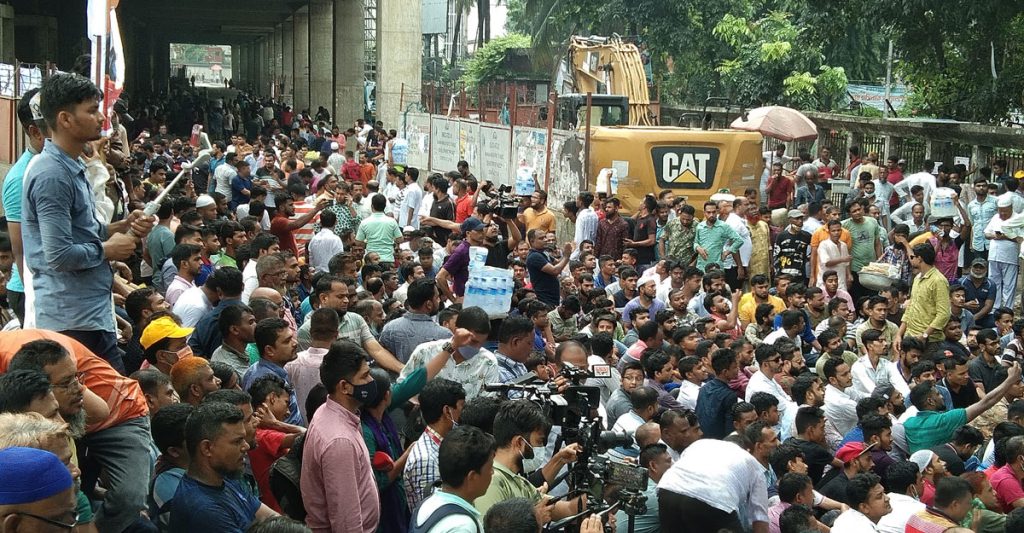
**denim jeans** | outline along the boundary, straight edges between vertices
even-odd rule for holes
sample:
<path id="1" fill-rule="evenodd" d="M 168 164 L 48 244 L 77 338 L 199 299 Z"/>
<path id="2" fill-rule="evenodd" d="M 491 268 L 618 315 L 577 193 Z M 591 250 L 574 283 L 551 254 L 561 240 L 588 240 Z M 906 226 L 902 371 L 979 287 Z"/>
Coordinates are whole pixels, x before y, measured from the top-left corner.
<path id="1" fill-rule="evenodd" d="M 87 450 L 88 459 L 102 470 L 106 494 L 102 504 L 96 514 L 95 522 L 99 531 L 117 533 L 124 531 L 140 518 L 140 511 L 146 509 L 149 481 L 152 475 L 150 422 L 148 417 L 142 416 L 94 433 L 88 434 L 79 441 Z"/>
<path id="2" fill-rule="evenodd" d="M 59 332 L 76 340 L 82 344 L 96 355 L 108 362 L 112 367 L 120 373 L 125 374 L 125 369 L 123 359 L 123 353 L 117 344 L 117 336 L 114 332 L 100 331 L 65 330 Z"/>

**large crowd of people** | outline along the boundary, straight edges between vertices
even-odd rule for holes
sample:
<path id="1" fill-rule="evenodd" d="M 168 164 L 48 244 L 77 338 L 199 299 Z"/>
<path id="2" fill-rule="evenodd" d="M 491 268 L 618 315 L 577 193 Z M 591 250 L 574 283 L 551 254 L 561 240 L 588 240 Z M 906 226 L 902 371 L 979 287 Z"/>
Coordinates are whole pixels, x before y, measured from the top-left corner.
<path id="1" fill-rule="evenodd" d="M 897 155 L 881 167 L 877 156 L 849 148 L 849 165 L 834 161 L 827 149 L 788 158 L 784 146 L 766 153 L 763 188 L 720 192 L 699 206 L 668 191 L 649 194 L 629 213 L 617 197 L 581 191 L 576 200 L 550 207 L 544 189 L 522 197 L 514 218 L 498 198 L 498 185 L 464 162 L 443 175 L 404 165 L 405 140 L 379 122 L 336 126 L 322 107 L 316 114 L 244 95 L 210 105 L 190 97 L 141 105 L 134 121 L 122 105 L 105 137 L 97 87 L 76 74 L 54 74 L 17 105 L 29 146 L 2 183 L 7 232 L 1 236 L 0 353 L 0 531 L 265 531 L 533 533 L 562 520 L 575 532 L 801 532 L 1024 532 L 1024 327 L 1018 285 L 1024 199 L 1004 160 L 977 170 L 929 162 L 911 174 Z M 463 304 L 471 267 L 482 248 L 487 266 L 511 270 L 515 286 L 510 308 L 499 316 Z M 599 452 L 618 462 L 643 468 L 646 488 L 635 491 L 609 481 L 582 495 L 563 476 Z M 539 390 L 595 398 L 582 418 L 621 435 L 604 451 L 552 413 Z M 567 218 L 576 231 L 559 242 L 558 217 Z M 847 195 L 829 194 L 822 184 L 847 182 Z M 193 123 L 207 124 L 208 150 Z"/>

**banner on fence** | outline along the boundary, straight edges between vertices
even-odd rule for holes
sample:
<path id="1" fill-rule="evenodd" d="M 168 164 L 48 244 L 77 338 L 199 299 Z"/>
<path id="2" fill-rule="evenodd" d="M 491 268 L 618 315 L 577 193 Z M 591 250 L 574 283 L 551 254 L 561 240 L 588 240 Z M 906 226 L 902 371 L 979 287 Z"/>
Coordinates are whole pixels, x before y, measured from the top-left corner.
<path id="1" fill-rule="evenodd" d="M 511 153 L 511 130 L 509 126 L 490 124 L 479 124 L 479 153 L 480 167 L 469 167 L 480 179 L 487 179 L 498 185 L 513 185 L 513 179 L 510 165 Z"/>
<path id="2" fill-rule="evenodd" d="M 455 170 L 460 157 L 460 121 L 456 119 L 449 119 L 445 117 L 431 116 L 430 149 L 430 168 L 432 172 L 444 172 Z"/>
<path id="3" fill-rule="evenodd" d="M 460 154 L 460 159 L 467 161 L 470 169 L 479 169 L 479 160 L 480 148 L 479 144 L 480 126 L 480 122 L 469 120 L 462 120 L 460 124 L 459 136 Z M 455 170 L 455 167 L 453 167 L 447 170 Z"/>
<path id="4" fill-rule="evenodd" d="M 848 84 L 847 89 L 848 95 L 853 99 L 863 104 L 881 111 L 885 109 L 885 87 L 880 85 L 872 85 Z M 900 84 L 893 84 L 890 90 L 889 100 L 894 109 L 898 111 L 902 109 L 905 103 L 908 93 L 907 86 Z"/>
<path id="5" fill-rule="evenodd" d="M 405 138 L 408 142 L 408 148 L 405 164 L 418 168 L 426 169 L 429 165 L 430 143 L 431 132 L 430 115 L 423 113 L 413 113 L 411 112 L 406 114 L 405 126 Z"/>

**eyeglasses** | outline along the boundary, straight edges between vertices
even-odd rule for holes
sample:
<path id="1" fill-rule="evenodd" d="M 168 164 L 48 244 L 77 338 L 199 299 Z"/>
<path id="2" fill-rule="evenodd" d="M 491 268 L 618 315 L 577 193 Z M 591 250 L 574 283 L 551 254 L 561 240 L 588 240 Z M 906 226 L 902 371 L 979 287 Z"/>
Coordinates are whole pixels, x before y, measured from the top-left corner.
<path id="1" fill-rule="evenodd" d="M 63 522 L 35 514 L 24 512 L 16 512 L 9 513 L 9 514 L 29 517 L 60 528 L 66 530 L 72 530 L 76 526 L 80 516 L 77 512 L 74 514 L 73 521 L 69 523 Z"/>
<path id="2" fill-rule="evenodd" d="M 85 377 L 85 372 L 81 372 L 76 374 L 67 380 L 61 383 L 53 385 L 53 389 L 71 390 L 75 387 L 81 387 Z"/>

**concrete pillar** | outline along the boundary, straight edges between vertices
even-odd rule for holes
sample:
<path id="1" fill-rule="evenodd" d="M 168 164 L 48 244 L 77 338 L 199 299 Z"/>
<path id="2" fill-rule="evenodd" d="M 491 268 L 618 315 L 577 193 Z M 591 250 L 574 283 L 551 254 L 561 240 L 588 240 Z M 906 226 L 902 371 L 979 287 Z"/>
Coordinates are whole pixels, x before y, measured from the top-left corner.
<path id="1" fill-rule="evenodd" d="M 417 2 L 408 2 L 404 0 L 378 0 L 377 19 L 377 57 L 376 114 L 378 120 L 382 120 L 387 128 L 396 128 L 400 122 L 401 114 L 410 102 L 419 102 L 421 89 L 421 62 L 422 46 L 421 23 L 421 5 Z"/>
<path id="2" fill-rule="evenodd" d="M 248 43 L 244 43 L 235 46 L 233 53 L 233 62 L 236 62 L 237 66 L 233 65 L 233 82 L 237 88 L 242 89 L 247 85 L 249 62 L 249 56 L 250 52 Z M 237 53 L 237 60 L 234 58 Z"/>
<path id="3" fill-rule="evenodd" d="M 8 64 L 13 64 L 15 60 L 15 31 L 14 18 L 15 14 L 13 6 L 6 4 L 0 4 L 0 62 Z"/>
<path id="4" fill-rule="evenodd" d="M 334 55 L 333 33 L 334 29 L 333 4 L 330 0 L 311 0 L 309 5 L 308 24 L 308 47 L 309 98 L 308 107 L 312 114 L 316 113 L 318 106 L 323 106 L 329 109 L 333 105 Z"/>
<path id="5" fill-rule="evenodd" d="M 294 13 L 293 18 L 293 32 L 294 47 L 293 76 L 295 81 L 294 100 L 293 107 L 296 112 L 308 108 L 310 104 L 310 49 L 309 45 L 310 11 L 306 6 Z"/>
<path id="6" fill-rule="evenodd" d="M 363 90 L 364 18 L 363 11 L 364 7 L 363 0 L 335 0 L 333 22 L 334 58 L 334 96 L 332 112 L 333 122 L 338 125 L 351 124 L 354 119 L 364 117 Z"/>
<path id="7" fill-rule="evenodd" d="M 248 63 L 247 72 L 247 77 L 246 84 L 248 89 L 258 93 L 258 77 L 256 71 L 258 63 L 258 44 L 254 41 L 249 43 Z"/>
<path id="8" fill-rule="evenodd" d="M 232 45 L 231 77 L 236 84 L 238 81 L 243 62 L 241 55 L 242 46 L 237 44 Z"/>
<path id="9" fill-rule="evenodd" d="M 274 77 L 277 87 L 276 92 L 280 98 L 280 88 L 285 75 L 283 68 L 284 54 L 284 44 L 283 39 L 284 33 L 283 24 L 278 24 L 275 28 L 272 37 L 275 44 L 275 55 L 273 59 Z"/>
<path id="10" fill-rule="evenodd" d="M 260 58 L 258 66 L 260 77 L 260 92 L 265 95 L 269 95 L 271 82 L 270 77 L 269 59 L 270 55 L 269 50 L 270 47 L 267 39 L 263 38 L 260 41 Z"/>
<path id="11" fill-rule="evenodd" d="M 294 61 L 294 30 L 293 19 L 289 17 L 282 25 L 283 34 L 282 35 L 283 51 L 282 80 L 284 84 L 282 94 L 284 102 L 293 102 L 294 88 L 294 73 L 293 69 Z"/>
<path id="12" fill-rule="evenodd" d="M 276 42 L 273 37 L 273 32 L 270 32 L 265 38 L 267 45 L 267 55 L 265 65 L 262 67 L 266 74 L 267 82 L 266 84 L 269 90 L 268 95 L 274 94 L 273 86 L 276 81 L 274 62 L 277 53 Z"/>
<path id="13" fill-rule="evenodd" d="M 153 69 L 154 93 L 161 94 L 167 93 L 168 89 L 168 82 L 170 75 L 169 43 L 167 39 L 159 37 L 155 37 L 152 41 L 153 51 Z"/>

